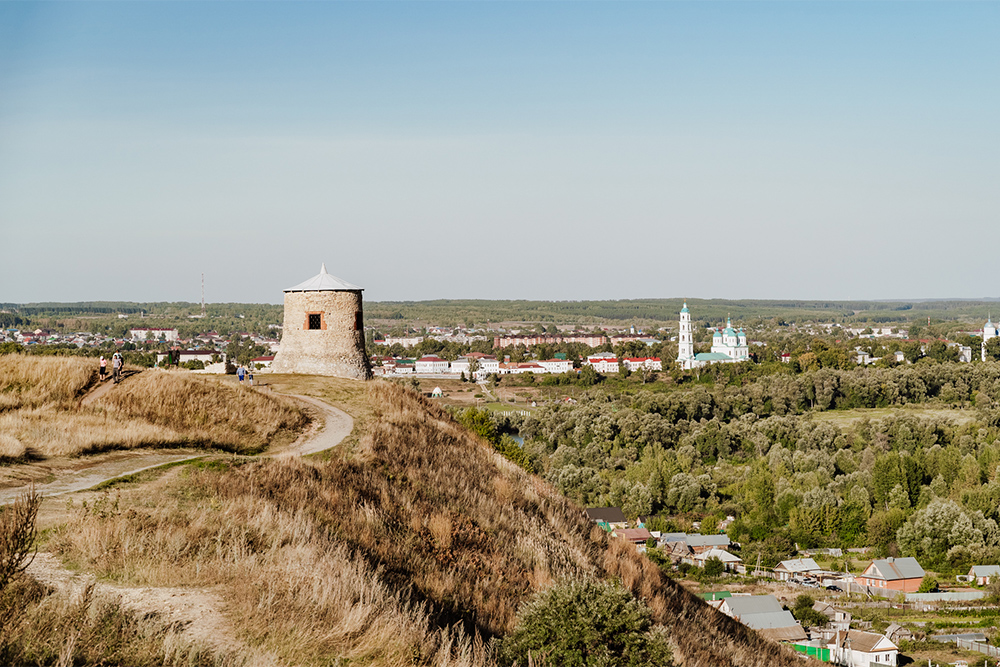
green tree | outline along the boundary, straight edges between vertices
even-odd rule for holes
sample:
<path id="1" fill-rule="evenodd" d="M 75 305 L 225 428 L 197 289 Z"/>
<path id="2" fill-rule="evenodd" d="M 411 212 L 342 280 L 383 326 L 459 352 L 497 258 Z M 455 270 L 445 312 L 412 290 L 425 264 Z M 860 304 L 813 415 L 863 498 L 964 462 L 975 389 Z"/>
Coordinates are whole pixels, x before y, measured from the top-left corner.
<path id="1" fill-rule="evenodd" d="M 704 576 L 707 578 L 717 578 L 723 574 L 725 567 L 722 561 L 719 558 L 713 557 L 706 560 L 703 570 Z"/>
<path id="2" fill-rule="evenodd" d="M 929 593 L 937 591 L 939 587 L 939 581 L 930 575 L 925 575 L 918 589 L 918 593 Z"/>
<path id="3" fill-rule="evenodd" d="M 985 342 L 985 346 L 986 360 L 1000 361 L 1000 337 L 995 337 Z"/>
<path id="4" fill-rule="evenodd" d="M 949 549 L 958 546 L 977 548 L 997 546 L 1000 536 L 996 522 L 991 519 L 986 519 L 981 511 L 968 512 L 952 500 L 935 499 L 925 508 L 913 514 L 910 518 L 897 532 L 897 540 L 902 553 L 933 563 L 942 563 Z"/>
<path id="5" fill-rule="evenodd" d="M 623 587 L 614 583 L 573 581 L 560 584 L 539 593 L 519 610 L 515 630 L 501 641 L 500 652 L 502 664 L 529 664 L 565 667 L 597 667 L 655 665 L 672 666 L 671 655 L 665 632 L 659 627 L 654 627 L 650 609 Z"/>

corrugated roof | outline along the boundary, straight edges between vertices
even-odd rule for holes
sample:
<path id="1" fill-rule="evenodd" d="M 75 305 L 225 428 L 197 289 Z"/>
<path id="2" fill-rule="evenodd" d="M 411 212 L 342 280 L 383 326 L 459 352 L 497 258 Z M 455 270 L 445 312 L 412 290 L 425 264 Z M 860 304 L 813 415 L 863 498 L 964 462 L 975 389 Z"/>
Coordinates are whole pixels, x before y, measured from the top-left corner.
<path id="1" fill-rule="evenodd" d="M 789 572 L 807 572 L 819 570 L 821 569 L 813 558 L 801 558 L 799 559 L 791 559 L 780 562 L 775 568 L 775 570 L 781 568 Z"/>
<path id="2" fill-rule="evenodd" d="M 851 650 L 869 653 L 879 651 L 887 651 L 896 650 L 899 648 L 885 636 L 880 634 L 864 632 L 856 630 L 851 630 L 846 633 L 842 631 L 837 632 L 831 643 L 839 647 L 845 647 L 849 639 Z M 882 646 L 878 646 L 881 642 Z"/>
<path id="3" fill-rule="evenodd" d="M 687 534 L 685 540 L 690 547 L 717 546 L 729 546 L 731 543 L 730 539 L 726 534 L 711 535 Z"/>
<path id="4" fill-rule="evenodd" d="M 976 565 L 971 567 L 971 575 L 978 577 L 991 577 L 1000 576 L 1000 566 L 996 565 Z"/>
<path id="5" fill-rule="evenodd" d="M 626 522 L 626 518 L 621 509 L 617 507 L 606 507 L 602 508 L 587 508 L 586 512 L 589 518 L 593 521 L 605 521 L 609 523 L 622 523 Z"/>
<path id="6" fill-rule="evenodd" d="M 736 596 L 726 599 L 724 604 L 730 611 L 732 616 L 741 618 L 746 615 L 752 615 L 781 612 L 782 606 L 773 595 L 761 595 L 759 596 Z"/>
<path id="7" fill-rule="evenodd" d="M 742 559 L 722 549 L 711 549 L 693 557 L 696 560 L 707 560 L 711 558 L 716 558 L 725 563 L 742 562 Z"/>
<path id="8" fill-rule="evenodd" d="M 808 635 L 804 629 L 798 624 L 793 626 L 789 626 L 774 628 L 763 628 L 758 630 L 759 634 L 772 641 L 779 642 L 796 642 L 808 639 Z"/>
<path id="9" fill-rule="evenodd" d="M 360 291 L 364 288 L 348 283 L 328 273 L 324 263 L 319 274 L 293 287 L 284 290 L 284 292 L 327 291 Z"/>
<path id="10" fill-rule="evenodd" d="M 802 628 L 797 623 L 790 611 L 786 610 L 776 612 L 760 613 L 744 615 L 739 617 L 740 622 L 753 629 L 758 630 L 777 628 L 789 628 L 793 627 L 798 628 L 801 632 Z"/>
<path id="11" fill-rule="evenodd" d="M 884 580 L 891 581 L 905 579 L 923 578 L 925 574 L 924 570 L 914 558 L 910 557 L 904 558 L 891 558 L 873 561 L 869 567 L 869 569 L 874 567 L 881 575 Z M 873 576 L 869 574 L 867 576 Z"/>

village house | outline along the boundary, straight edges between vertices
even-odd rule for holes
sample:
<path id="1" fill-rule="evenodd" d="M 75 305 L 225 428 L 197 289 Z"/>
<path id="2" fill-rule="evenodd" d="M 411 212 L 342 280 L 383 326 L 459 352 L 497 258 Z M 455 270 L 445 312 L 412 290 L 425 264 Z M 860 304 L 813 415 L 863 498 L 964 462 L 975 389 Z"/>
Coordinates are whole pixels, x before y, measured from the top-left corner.
<path id="1" fill-rule="evenodd" d="M 757 631 L 763 636 L 773 641 L 786 642 L 803 641 L 808 639 L 808 635 L 790 612 L 784 609 L 775 597 L 771 595 L 759 596 L 734 596 L 722 599 L 718 604 L 717 609 L 728 616 Z"/>
<path id="2" fill-rule="evenodd" d="M 845 610 L 841 609 L 822 601 L 816 601 L 813 606 L 814 610 L 824 615 L 828 620 L 828 626 L 834 630 L 841 630 L 845 631 L 849 629 L 852 618 L 852 614 Z"/>
<path id="3" fill-rule="evenodd" d="M 628 526 L 628 522 L 620 507 L 603 507 L 601 508 L 587 508 L 586 513 L 589 519 L 596 524 L 606 526 L 609 531 L 615 529 L 623 529 Z"/>
<path id="4" fill-rule="evenodd" d="M 273 355 L 268 356 L 262 356 L 252 359 L 250 363 L 253 368 L 262 370 L 269 368 L 274 359 Z"/>
<path id="5" fill-rule="evenodd" d="M 858 585 L 904 592 L 909 593 L 917 592 L 925 573 L 915 558 L 910 557 L 902 558 L 889 558 L 873 561 L 855 581 Z"/>
<path id="6" fill-rule="evenodd" d="M 797 577 L 811 575 L 822 571 L 813 558 L 800 558 L 781 561 L 774 569 L 775 578 L 781 581 L 787 581 Z"/>
<path id="7" fill-rule="evenodd" d="M 886 629 L 884 634 L 889 640 L 898 645 L 898 642 L 912 640 L 913 638 L 913 632 L 907 628 L 896 623 L 891 623 Z"/>
<path id="8" fill-rule="evenodd" d="M 686 534 L 684 540 L 694 554 L 699 554 L 714 549 L 718 549 L 727 551 L 731 543 L 730 538 L 725 534 L 712 535 Z"/>
<path id="9" fill-rule="evenodd" d="M 652 538 L 651 533 L 645 528 L 617 528 L 612 531 L 612 536 L 619 538 L 637 545 L 645 545 L 648 539 Z"/>
<path id="10" fill-rule="evenodd" d="M 884 635 L 856 630 L 837 631 L 829 645 L 831 652 L 831 662 L 849 667 L 869 667 L 873 665 L 887 665 L 895 667 L 897 663 L 898 647 Z"/>
<path id="11" fill-rule="evenodd" d="M 976 585 L 984 586 L 988 585 L 994 580 L 1000 577 L 1000 566 L 996 565 L 975 565 L 970 569 L 969 574 L 970 581 L 975 581 Z"/>
<path id="12" fill-rule="evenodd" d="M 683 562 L 687 562 L 698 567 L 704 568 L 707 561 L 714 558 L 722 562 L 726 572 L 737 572 L 743 562 L 741 558 L 722 549 L 715 548 L 682 559 Z"/>

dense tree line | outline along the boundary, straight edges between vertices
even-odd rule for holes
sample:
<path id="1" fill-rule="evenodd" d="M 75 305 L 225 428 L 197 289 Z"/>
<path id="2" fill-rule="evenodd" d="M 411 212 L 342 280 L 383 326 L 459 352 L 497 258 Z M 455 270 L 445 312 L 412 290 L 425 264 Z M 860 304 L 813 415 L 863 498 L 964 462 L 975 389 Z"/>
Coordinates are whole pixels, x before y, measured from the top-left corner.
<path id="1" fill-rule="evenodd" d="M 613 393 L 598 387 L 585 393 L 576 405 L 547 405 L 519 424 L 535 469 L 573 499 L 588 505 L 620 505 L 630 516 L 665 514 L 678 523 L 702 518 L 710 528 L 728 514 L 738 517 L 728 532 L 754 559 L 759 552 L 766 564 L 787 556 L 796 542 L 802 546 L 874 546 L 878 553 L 916 555 L 928 566 L 958 570 L 987 551 L 999 558 L 997 523 L 1000 519 L 1000 364 L 921 363 L 893 368 L 829 369 L 748 377 L 735 384 L 682 384 L 670 392 Z M 911 406 L 964 407 L 962 424 L 923 411 L 899 409 L 883 415 L 840 422 L 821 417 L 839 409 Z"/>

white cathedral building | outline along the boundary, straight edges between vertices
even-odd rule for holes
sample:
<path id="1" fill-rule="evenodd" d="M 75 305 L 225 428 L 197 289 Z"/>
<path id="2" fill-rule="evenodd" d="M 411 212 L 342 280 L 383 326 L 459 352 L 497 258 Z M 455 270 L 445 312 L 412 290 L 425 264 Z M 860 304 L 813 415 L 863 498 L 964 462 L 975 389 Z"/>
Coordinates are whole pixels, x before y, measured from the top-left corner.
<path id="1" fill-rule="evenodd" d="M 685 369 L 699 368 L 714 363 L 733 363 L 749 360 L 749 352 L 746 335 L 743 329 L 734 330 L 728 317 L 725 329 L 716 329 L 713 335 L 713 344 L 709 353 L 694 353 L 693 337 L 690 313 L 685 301 L 680 314 L 680 326 L 678 338 L 678 355 L 677 362 Z"/>
<path id="2" fill-rule="evenodd" d="M 983 332 L 983 340 L 981 352 L 982 357 L 982 361 L 986 362 L 986 343 L 991 339 L 1000 335 L 1000 326 L 991 322 L 991 317 L 989 317 L 987 322 L 984 327 Z"/>

